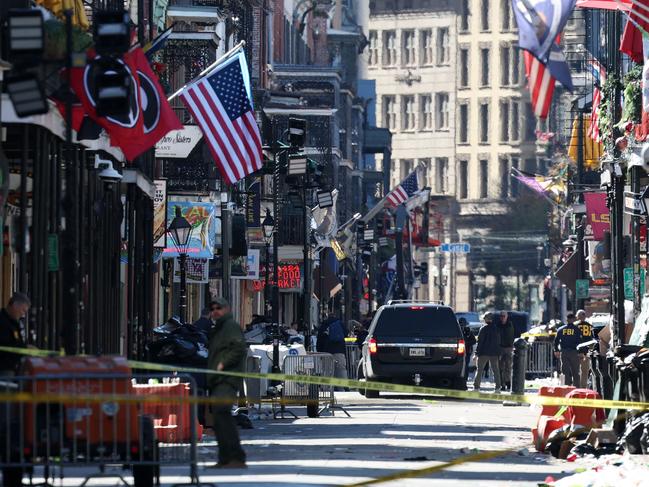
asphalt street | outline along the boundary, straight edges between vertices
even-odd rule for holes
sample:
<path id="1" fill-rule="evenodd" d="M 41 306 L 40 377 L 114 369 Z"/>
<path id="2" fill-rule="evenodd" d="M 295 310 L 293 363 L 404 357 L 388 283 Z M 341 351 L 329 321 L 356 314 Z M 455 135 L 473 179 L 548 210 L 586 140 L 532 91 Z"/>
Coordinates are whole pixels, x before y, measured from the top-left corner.
<path id="1" fill-rule="evenodd" d="M 388 486 L 473 485 L 479 486 L 516 485 L 535 486 L 550 474 L 557 478 L 574 470 L 574 466 L 534 452 L 531 446 L 530 426 L 536 418 L 536 410 L 528 406 L 509 406 L 416 396 L 382 395 L 379 399 L 369 400 L 355 392 L 336 393 L 338 403 L 350 413 L 351 419 L 339 412 L 312 419 L 306 418 L 305 407 L 292 408 L 299 419 L 255 419 L 254 429 L 240 431 L 250 466 L 245 470 L 217 470 L 206 467 L 216 461 L 216 443 L 208 436 L 199 446 L 201 482 L 224 486 L 289 486 L 346 485 L 403 471 L 425 468 L 482 451 L 512 448 L 511 452 L 490 460 L 463 464 L 415 479 L 402 479 L 381 484 Z M 162 468 L 162 483 L 166 486 L 187 482 L 187 466 Z M 80 485 L 87 471 L 69 469 L 63 482 L 55 485 Z M 92 479 L 87 485 L 122 485 L 114 478 Z M 130 483 L 128 472 L 118 472 Z"/>

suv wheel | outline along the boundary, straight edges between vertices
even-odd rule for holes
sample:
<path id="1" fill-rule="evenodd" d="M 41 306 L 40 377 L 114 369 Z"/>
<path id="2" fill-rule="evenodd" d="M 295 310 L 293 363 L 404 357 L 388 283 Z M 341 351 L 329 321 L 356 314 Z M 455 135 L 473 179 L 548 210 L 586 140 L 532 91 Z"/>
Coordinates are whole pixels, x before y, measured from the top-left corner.
<path id="1" fill-rule="evenodd" d="M 365 391 L 364 395 L 369 399 L 374 399 L 379 398 L 380 394 L 381 393 L 377 390 L 369 389 L 365 389 Z"/>

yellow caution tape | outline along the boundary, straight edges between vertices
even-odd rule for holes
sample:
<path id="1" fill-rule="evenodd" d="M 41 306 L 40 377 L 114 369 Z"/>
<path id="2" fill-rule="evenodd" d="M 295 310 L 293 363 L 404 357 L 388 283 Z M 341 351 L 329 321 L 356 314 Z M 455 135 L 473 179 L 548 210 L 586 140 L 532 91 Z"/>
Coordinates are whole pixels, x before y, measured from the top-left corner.
<path id="1" fill-rule="evenodd" d="M 506 454 L 514 450 L 514 448 L 504 450 L 488 451 L 463 456 L 434 466 L 418 469 L 400 472 L 369 480 L 346 485 L 346 487 L 357 487 L 376 484 L 396 480 L 419 477 L 429 474 L 445 470 L 449 468 L 467 463 L 486 460 L 498 457 Z"/>
<path id="2" fill-rule="evenodd" d="M 464 391 L 420 386 L 397 384 L 373 381 L 365 381 L 310 375 L 222 371 L 189 367 L 184 367 L 129 360 L 128 365 L 134 369 L 164 372 L 170 372 L 195 374 L 221 375 L 241 378 L 266 379 L 279 382 L 288 381 L 306 384 L 320 385 L 401 393 L 434 395 L 458 399 L 466 399 L 489 402 L 501 402 L 505 401 L 535 405 L 568 406 L 614 409 L 649 409 L 649 403 L 645 402 L 633 401 L 542 396 L 537 394 L 517 394 L 485 393 L 474 391 Z M 47 356 L 47 351 L 6 347 L 0 347 L 0 351 L 36 356 Z"/>

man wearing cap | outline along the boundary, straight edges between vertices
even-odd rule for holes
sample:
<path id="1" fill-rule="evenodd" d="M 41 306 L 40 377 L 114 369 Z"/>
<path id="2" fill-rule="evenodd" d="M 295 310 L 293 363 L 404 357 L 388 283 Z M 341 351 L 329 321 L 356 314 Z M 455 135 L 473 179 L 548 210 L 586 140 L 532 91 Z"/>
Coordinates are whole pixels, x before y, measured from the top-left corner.
<path id="1" fill-rule="evenodd" d="M 586 321 L 586 314 L 585 310 L 581 309 L 576 312 L 577 326 L 580 329 L 582 338 L 581 343 L 589 342 L 595 339 L 593 332 L 593 327 L 590 323 Z M 579 354 L 580 364 L 580 388 L 586 388 L 588 384 L 588 379 L 590 374 L 591 364 L 591 360 L 586 350 L 584 350 Z"/>
<path id="2" fill-rule="evenodd" d="M 564 376 L 565 384 L 579 387 L 580 383 L 580 367 L 579 354 L 576 347 L 581 343 L 582 339 L 581 330 L 575 323 L 575 313 L 568 313 L 567 318 L 567 324 L 559 327 L 554 340 L 554 356 L 561 359 L 561 371 Z"/>
<path id="3" fill-rule="evenodd" d="M 221 468 L 246 468 L 246 456 L 241 446 L 236 423 L 231 413 L 232 407 L 237 402 L 237 396 L 241 383 L 241 378 L 217 374 L 211 374 L 208 380 L 211 396 L 218 401 L 213 407 L 214 427 L 219 447 L 218 463 L 214 467 Z M 218 297 L 210 304 L 211 314 L 214 320 L 214 324 L 209 333 L 209 345 L 208 368 L 217 371 L 244 372 L 247 353 L 247 346 L 239 324 L 234 320 L 229 303 L 224 298 Z"/>

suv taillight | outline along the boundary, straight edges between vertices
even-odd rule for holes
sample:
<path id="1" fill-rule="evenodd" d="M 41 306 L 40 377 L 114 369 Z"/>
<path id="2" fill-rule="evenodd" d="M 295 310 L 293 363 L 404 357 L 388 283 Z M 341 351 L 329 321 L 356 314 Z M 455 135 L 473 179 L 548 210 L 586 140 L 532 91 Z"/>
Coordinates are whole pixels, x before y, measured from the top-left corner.
<path id="1" fill-rule="evenodd" d="M 464 355 L 465 353 L 465 342 L 463 339 L 458 341 L 457 350 L 457 354 L 460 355 Z"/>
<path id="2" fill-rule="evenodd" d="M 376 354 L 377 352 L 377 347 L 378 347 L 376 339 L 372 338 L 371 338 L 368 343 L 369 353 L 372 354 Z"/>

